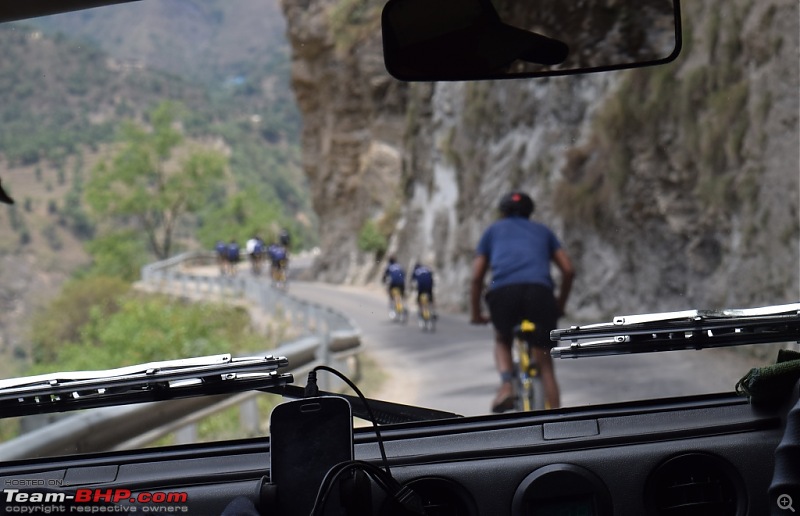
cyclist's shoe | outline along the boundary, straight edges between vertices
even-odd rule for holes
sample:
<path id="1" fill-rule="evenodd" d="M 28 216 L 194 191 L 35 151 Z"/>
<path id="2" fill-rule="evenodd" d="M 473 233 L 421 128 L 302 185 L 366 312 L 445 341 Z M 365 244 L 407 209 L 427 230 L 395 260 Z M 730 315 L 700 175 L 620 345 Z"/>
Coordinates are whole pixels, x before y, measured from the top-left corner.
<path id="1" fill-rule="evenodd" d="M 510 383 L 504 382 L 500 387 L 494 400 L 492 406 L 492 413 L 502 413 L 514 409 L 515 398 L 512 386 Z"/>

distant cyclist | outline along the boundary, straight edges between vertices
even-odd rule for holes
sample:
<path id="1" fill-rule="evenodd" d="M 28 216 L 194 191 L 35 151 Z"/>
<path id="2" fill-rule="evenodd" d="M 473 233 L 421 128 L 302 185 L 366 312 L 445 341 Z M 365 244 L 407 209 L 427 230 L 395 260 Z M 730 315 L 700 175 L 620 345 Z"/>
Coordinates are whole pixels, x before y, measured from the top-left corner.
<path id="1" fill-rule="evenodd" d="M 279 243 L 273 243 L 268 247 L 267 252 L 271 262 L 271 273 L 273 282 L 279 283 L 283 283 L 285 280 L 286 269 L 288 264 L 288 252 L 285 246 Z"/>
<path id="2" fill-rule="evenodd" d="M 260 274 L 263 257 L 264 245 L 262 240 L 256 235 L 255 235 L 246 241 L 246 252 L 249 258 L 251 264 L 251 268 L 254 275 Z"/>
<path id="3" fill-rule="evenodd" d="M 286 230 L 285 228 L 280 230 L 278 237 L 279 243 L 283 246 L 287 248 L 289 248 L 290 244 L 290 235 L 287 229 Z"/>
<path id="4" fill-rule="evenodd" d="M 514 338 L 513 330 L 524 318 L 536 323 L 536 340 L 533 347 L 534 358 L 539 364 L 546 401 L 551 409 L 560 407 L 560 396 L 550 351 L 552 345 L 548 334 L 556 327 L 558 318 L 563 314 L 574 277 L 573 265 L 554 233 L 543 224 L 529 220 L 534 210 L 533 200 L 523 192 L 511 192 L 503 197 L 499 205 L 501 219 L 492 224 L 483 234 L 478 244 L 474 261 L 471 289 L 471 322 L 477 325 L 491 321 L 495 329 L 495 343 L 494 350 L 496 366 L 501 378 L 501 385 L 492 406 L 493 412 L 503 412 L 514 408 L 514 394 L 511 382 L 513 369 L 511 347 Z M 486 297 L 491 319 L 484 316 L 481 309 L 481 296 L 484 285 L 484 277 L 491 268 L 491 280 Z M 561 278 L 558 296 L 554 296 L 554 283 L 550 271 L 551 261 L 560 270 Z"/>
<path id="5" fill-rule="evenodd" d="M 434 285 L 433 273 L 430 268 L 418 262 L 415 265 L 412 271 L 411 280 L 417 291 L 417 300 L 418 308 L 420 305 L 420 299 L 423 294 L 427 295 L 428 299 L 430 312 L 435 319 L 436 317 L 436 313 L 434 309 L 433 287 Z"/>
<path id="6" fill-rule="evenodd" d="M 220 273 L 224 275 L 227 271 L 227 246 L 224 241 L 218 240 L 215 245 L 215 249 L 217 261 Z"/>
<path id="7" fill-rule="evenodd" d="M 240 247 L 236 240 L 232 239 L 228 244 L 226 250 L 226 259 L 228 271 L 229 274 L 234 275 L 236 272 L 237 267 L 240 260 Z"/>
<path id="8" fill-rule="evenodd" d="M 392 290 L 396 288 L 399 289 L 400 294 L 403 298 L 405 295 L 405 291 L 406 273 L 402 266 L 398 264 L 396 258 L 393 256 L 388 259 L 388 263 L 382 278 L 382 282 L 387 285 L 387 291 L 389 295 L 389 299 L 390 307 L 393 307 L 394 301 L 392 298 Z"/>

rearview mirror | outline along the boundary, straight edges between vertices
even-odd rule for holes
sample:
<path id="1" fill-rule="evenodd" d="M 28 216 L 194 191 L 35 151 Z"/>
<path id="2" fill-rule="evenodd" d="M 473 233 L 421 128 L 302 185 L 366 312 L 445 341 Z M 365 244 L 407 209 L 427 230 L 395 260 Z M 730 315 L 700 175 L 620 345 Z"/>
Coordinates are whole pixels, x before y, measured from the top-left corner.
<path id="1" fill-rule="evenodd" d="M 55 14 L 93 8 L 108 5 L 138 1 L 141 0 L 27 0 L 23 2 L 16 0 L 0 0 L 0 23 Z"/>
<path id="2" fill-rule="evenodd" d="M 398 79 L 410 81 L 473 80 L 550 76 L 605 71 L 661 64 L 675 60 L 681 49 L 679 0 L 388 0 L 382 14 L 384 57 L 387 71 Z"/>

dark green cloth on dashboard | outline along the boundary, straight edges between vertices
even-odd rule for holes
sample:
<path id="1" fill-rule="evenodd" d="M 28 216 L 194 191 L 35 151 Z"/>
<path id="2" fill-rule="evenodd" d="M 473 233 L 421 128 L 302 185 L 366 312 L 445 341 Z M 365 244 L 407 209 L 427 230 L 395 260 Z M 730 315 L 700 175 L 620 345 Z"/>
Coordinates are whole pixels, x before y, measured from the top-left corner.
<path id="1" fill-rule="evenodd" d="M 775 364 L 763 367 L 751 369 L 744 377 L 736 383 L 736 392 L 747 397 L 752 401 L 757 402 L 782 399 L 789 394 L 800 379 L 800 352 L 789 350 L 779 350 L 777 360 Z"/>

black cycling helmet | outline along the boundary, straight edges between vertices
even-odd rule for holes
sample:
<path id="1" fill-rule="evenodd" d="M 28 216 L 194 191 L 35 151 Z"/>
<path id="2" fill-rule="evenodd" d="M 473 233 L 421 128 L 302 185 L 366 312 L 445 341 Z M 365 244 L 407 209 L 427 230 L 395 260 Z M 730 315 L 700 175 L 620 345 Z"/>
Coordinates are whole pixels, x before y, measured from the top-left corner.
<path id="1" fill-rule="evenodd" d="M 535 209 L 535 205 L 531 197 L 524 192 L 512 191 L 502 197 L 498 208 L 503 217 L 514 216 L 521 216 L 527 218 L 531 216 Z"/>

